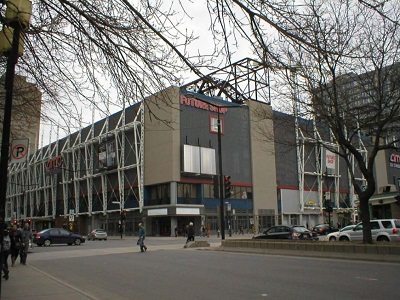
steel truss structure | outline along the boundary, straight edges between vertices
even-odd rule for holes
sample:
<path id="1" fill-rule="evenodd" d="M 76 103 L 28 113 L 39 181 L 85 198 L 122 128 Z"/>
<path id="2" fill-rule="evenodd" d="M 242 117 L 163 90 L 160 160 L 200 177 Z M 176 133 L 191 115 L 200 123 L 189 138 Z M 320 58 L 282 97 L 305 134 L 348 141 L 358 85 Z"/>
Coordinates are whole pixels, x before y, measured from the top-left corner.
<path id="1" fill-rule="evenodd" d="M 182 86 L 182 88 L 212 97 L 220 97 L 225 96 L 228 101 L 240 104 L 248 100 L 265 101 L 269 104 L 271 103 L 270 85 L 269 82 L 269 68 L 267 68 L 259 62 L 250 58 L 246 58 L 222 68 L 221 68 L 203 77 Z"/>
<path id="2" fill-rule="evenodd" d="M 122 210 L 143 210 L 144 158 L 144 104 L 142 103 L 130 108 L 128 113 L 125 108 L 120 112 L 92 125 L 40 149 L 25 162 L 10 165 L 6 207 L 6 220 L 30 218 L 44 220 L 54 219 L 58 216 L 83 215 L 101 214 L 105 215 L 110 212 Z M 107 146 L 107 141 L 112 141 L 114 149 L 110 154 L 114 157 L 105 157 L 116 162 L 113 168 L 102 167 L 99 163 L 99 147 L 103 144 Z"/>
<path id="3" fill-rule="evenodd" d="M 324 148 L 334 153 L 339 153 L 339 146 L 334 139 L 332 133 L 321 133 L 321 126 L 318 126 L 315 117 L 306 121 L 307 125 L 305 129 L 300 123 L 300 109 L 297 100 L 299 96 L 297 91 L 293 91 L 293 110 L 295 126 L 296 146 L 298 177 L 300 201 L 300 212 L 304 213 L 309 191 L 318 191 L 318 206 L 313 208 L 319 210 L 322 214 L 324 207 L 324 194 L 330 198 L 325 199 L 333 202 L 333 208 L 336 213 L 351 213 L 353 220 L 357 213 L 357 209 L 355 203 L 358 199 L 351 181 L 350 170 L 347 168 L 347 174 L 348 182 L 346 182 L 349 192 L 349 196 L 348 201 L 342 201 L 347 207 L 341 207 L 340 202 L 341 202 L 339 189 L 340 185 L 341 175 L 339 167 L 340 163 L 336 164 L 337 168 L 333 173 L 329 173 L 324 167 L 325 163 Z M 363 156 L 366 162 L 368 153 L 360 135 L 357 136 L 358 145 L 357 149 Z M 353 174 L 358 174 L 355 171 L 355 160 L 353 155 L 350 155 L 351 168 Z M 363 185 L 367 182 L 360 173 L 360 177 L 354 179 Z M 338 155 L 336 154 L 336 160 L 338 160 Z"/>

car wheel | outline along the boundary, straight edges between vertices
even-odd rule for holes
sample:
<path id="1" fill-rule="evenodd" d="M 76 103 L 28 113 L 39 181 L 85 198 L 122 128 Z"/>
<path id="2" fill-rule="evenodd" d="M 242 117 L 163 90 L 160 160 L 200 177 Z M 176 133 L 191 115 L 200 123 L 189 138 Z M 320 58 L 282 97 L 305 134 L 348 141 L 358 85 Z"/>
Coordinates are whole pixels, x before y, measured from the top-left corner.
<path id="1" fill-rule="evenodd" d="M 51 245 L 51 241 L 48 239 L 47 238 L 44 242 L 44 246 L 48 247 L 49 246 Z"/>
<path id="2" fill-rule="evenodd" d="M 336 241 L 336 237 L 333 236 L 329 238 L 329 241 Z"/>
<path id="3" fill-rule="evenodd" d="M 75 238 L 74 244 L 76 245 L 80 245 L 81 244 L 81 240 L 77 238 L 76 240 Z"/>
<path id="4" fill-rule="evenodd" d="M 107 238 L 103 239 L 106 241 L 107 241 Z"/>
<path id="5" fill-rule="evenodd" d="M 390 242 L 389 239 L 385 236 L 379 236 L 377 239 L 378 242 Z"/>
<path id="6" fill-rule="evenodd" d="M 344 236 L 343 236 L 341 237 L 340 237 L 339 241 L 348 242 L 350 241 L 348 237 Z"/>

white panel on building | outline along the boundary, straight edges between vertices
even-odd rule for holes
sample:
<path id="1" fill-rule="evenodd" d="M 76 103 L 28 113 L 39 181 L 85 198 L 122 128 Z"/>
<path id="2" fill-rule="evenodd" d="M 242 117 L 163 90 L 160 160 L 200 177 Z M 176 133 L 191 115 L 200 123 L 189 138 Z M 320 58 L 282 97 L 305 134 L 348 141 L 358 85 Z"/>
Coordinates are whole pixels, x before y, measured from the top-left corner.
<path id="1" fill-rule="evenodd" d="M 215 150 L 216 149 L 200 147 L 201 153 L 201 174 L 214 175 L 216 175 L 216 165 Z"/>
<path id="2" fill-rule="evenodd" d="M 200 209 L 198 208 L 177 208 L 176 210 L 176 214 L 179 215 L 200 215 Z"/>

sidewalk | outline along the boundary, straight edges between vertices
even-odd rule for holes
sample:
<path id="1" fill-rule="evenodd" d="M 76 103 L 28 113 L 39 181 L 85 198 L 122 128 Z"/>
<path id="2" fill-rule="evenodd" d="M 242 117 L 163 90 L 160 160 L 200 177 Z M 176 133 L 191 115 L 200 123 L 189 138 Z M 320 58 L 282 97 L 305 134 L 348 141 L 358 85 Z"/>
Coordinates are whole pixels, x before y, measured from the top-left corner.
<path id="1" fill-rule="evenodd" d="M 48 300 L 52 299 L 63 300 L 69 300 L 73 299 L 80 300 L 97 299 L 88 295 L 84 292 L 66 284 L 52 277 L 29 265 L 22 265 L 16 262 L 15 267 L 10 267 L 10 277 L 7 281 L 3 278 L 1 278 L 1 300 L 18 300 L 22 299 L 37 300 Z"/>

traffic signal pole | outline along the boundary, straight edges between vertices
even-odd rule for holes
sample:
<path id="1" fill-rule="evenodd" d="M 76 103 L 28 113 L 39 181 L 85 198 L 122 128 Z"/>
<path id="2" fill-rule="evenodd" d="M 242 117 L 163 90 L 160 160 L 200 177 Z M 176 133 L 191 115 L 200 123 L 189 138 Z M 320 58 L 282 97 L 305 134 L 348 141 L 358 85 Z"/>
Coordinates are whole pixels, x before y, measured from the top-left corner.
<path id="1" fill-rule="evenodd" d="M 225 240 L 225 228 L 224 207 L 224 182 L 223 178 L 222 161 L 222 157 L 221 128 L 220 109 L 217 105 L 217 111 L 218 133 L 218 149 L 219 171 L 219 190 L 220 210 L 221 240 Z"/>

